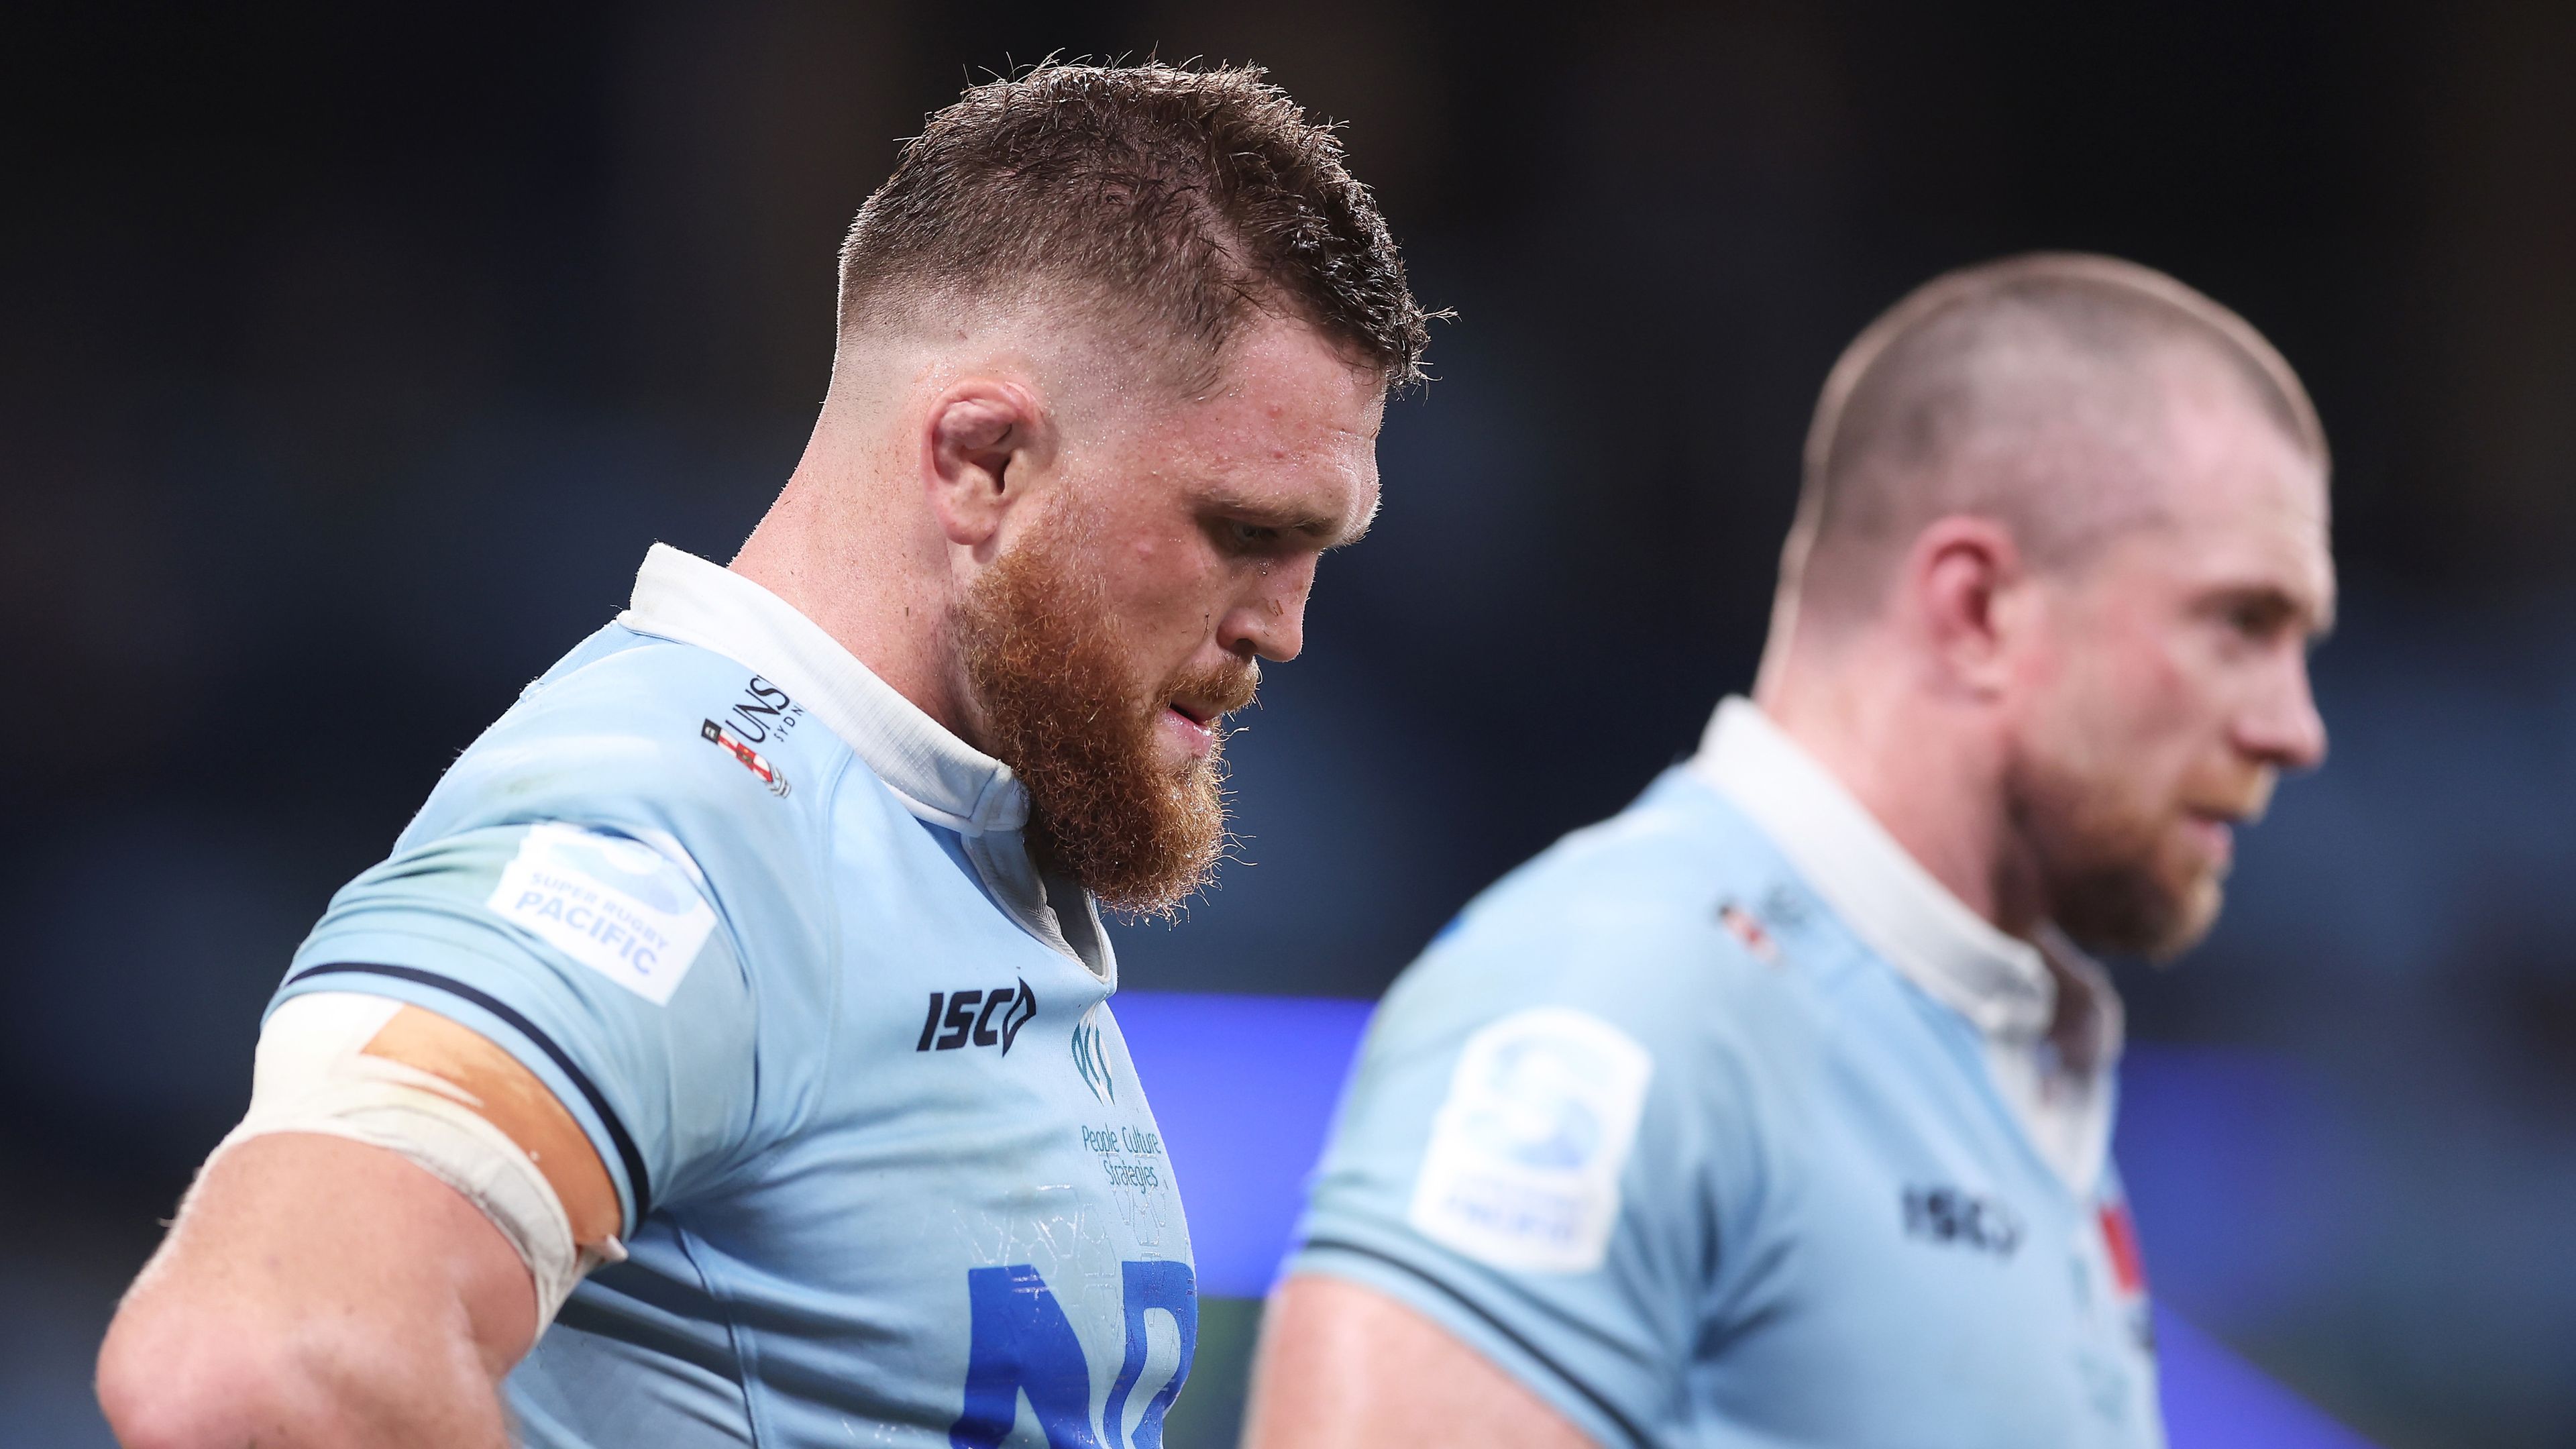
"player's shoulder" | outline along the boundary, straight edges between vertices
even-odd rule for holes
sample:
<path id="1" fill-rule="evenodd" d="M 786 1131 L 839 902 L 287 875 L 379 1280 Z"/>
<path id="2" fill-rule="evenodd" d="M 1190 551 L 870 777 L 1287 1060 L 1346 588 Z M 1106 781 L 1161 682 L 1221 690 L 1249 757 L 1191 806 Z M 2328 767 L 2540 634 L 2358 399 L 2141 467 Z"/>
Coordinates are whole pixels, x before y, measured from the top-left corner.
<path id="1" fill-rule="evenodd" d="M 849 751 L 782 689 L 721 653 L 609 625 L 544 674 L 450 767 L 405 836 L 414 841 L 487 826 L 554 821 L 592 826 L 679 848 L 712 872 L 728 867 L 801 873 L 828 844 L 828 801 L 850 759 Z"/>
<path id="2" fill-rule="evenodd" d="M 1574 831 L 1498 882 L 1465 909 L 1438 944 L 1473 956 L 1526 958 L 1535 972 L 1591 970 L 1716 985 L 1763 979 L 1745 968 L 1767 964 L 1726 921 L 1726 906 L 1770 892 L 1788 875 L 1785 861 L 1743 814 L 1689 770 L 1677 768 L 1664 774 L 1628 808 L 1604 821 Z"/>
<path id="3" fill-rule="evenodd" d="M 1626 1031 L 1692 1047 L 1773 1053 L 1813 1030 L 1812 992 L 1761 925 L 1757 903 L 1780 900 L 1796 878 L 1766 838 L 1713 788 L 1683 768 L 1664 774 L 1626 811 L 1564 837 L 1471 902 L 1399 981 L 1383 1012 L 1393 1022 L 1440 1018 L 1465 1026 L 1529 1009 L 1568 1008 L 1599 1016 Z"/>

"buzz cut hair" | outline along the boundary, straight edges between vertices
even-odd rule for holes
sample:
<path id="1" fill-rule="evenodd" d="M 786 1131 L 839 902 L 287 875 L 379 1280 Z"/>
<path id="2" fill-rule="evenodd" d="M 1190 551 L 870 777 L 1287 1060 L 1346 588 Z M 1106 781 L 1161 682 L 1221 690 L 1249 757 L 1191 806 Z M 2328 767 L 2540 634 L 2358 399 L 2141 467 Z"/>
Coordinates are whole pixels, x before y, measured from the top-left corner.
<path id="1" fill-rule="evenodd" d="M 1259 314 L 1283 315 L 1314 328 L 1355 364 L 1398 389 L 1421 379 L 1429 316 L 1411 295 L 1397 247 L 1371 193 L 1348 173 L 1334 127 L 1314 121 L 1257 66 L 1096 65 L 1051 62 L 967 89 L 904 145 L 894 172 L 859 211 L 840 254 L 840 326 L 844 340 L 939 305 L 1071 303 L 1200 385 L 1216 376 L 1227 344 Z"/>
<path id="2" fill-rule="evenodd" d="M 2169 419 L 2174 380 L 2186 371 L 2213 372 L 2324 472 L 2330 463 L 2326 437 L 2304 385 L 2280 353 L 2236 313 L 2162 272 L 2114 257 L 2074 253 L 2031 253 L 1951 271 L 1918 288 L 1870 324 L 1843 353 L 1826 380 L 1807 438 L 1798 513 L 1783 560 L 1782 593 L 1809 619 L 1849 618 L 1880 603 L 1904 554 L 1923 528 L 1942 517 L 1969 514 L 2001 521 L 2034 567 L 2065 566 L 2157 508 L 2151 473 Z"/>

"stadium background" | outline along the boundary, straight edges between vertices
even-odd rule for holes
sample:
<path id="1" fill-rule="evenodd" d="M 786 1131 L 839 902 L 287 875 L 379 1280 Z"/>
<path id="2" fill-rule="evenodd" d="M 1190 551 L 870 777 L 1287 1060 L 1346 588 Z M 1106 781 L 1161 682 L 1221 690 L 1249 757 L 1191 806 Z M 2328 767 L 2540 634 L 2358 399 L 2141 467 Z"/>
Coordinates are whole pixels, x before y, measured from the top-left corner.
<path id="1" fill-rule="evenodd" d="M 2120 968 L 2152 1081 L 2123 1139 L 2163 1300 L 2385 1446 L 2576 1444 L 2576 823 L 2576 8 L 2545 4 L 2158 3 L 1466 6 L 1098 4 L 808 4 L 355 7 L 18 4 L 0 22 L 0 475 L 10 747 L 0 754 L 0 1445 L 103 1445 L 84 1387 L 95 1337 L 195 1162 L 241 1107 L 258 1005 L 334 886 L 378 855 L 447 760 L 543 666 L 615 609 L 652 538 L 725 557 L 792 463 L 827 374 L 835 239 L 918 119 L 974 74 L 1053 52 L 1259 59 L 1312 108 L 1346 120 L 1355 169 L 1379 190 L 1426 300 L 1459 312 L 1435 339 L 1436 384 L 1389 415 L 1379 532 L 1324 568 L 1305 660 L 1279 669 L 1236 754 L 1249 856 L 1180 928 L 1125 932 L 1126 984 L 1143 989 L 1368 997 L 1471 891 L 1566 828 L 1608 812 L 1689 745 L 1716 695 L 1750 680 L 1809 398 L 1839 344 L 1903 289 L 1942 267 L 2032 246 L 2108 249 L 2172 270 L 2247 313 L 2307 375 L 2335 440 L 2346 622 L 2316 663 L 2336 756 L 2246 840 L 2230 914 L 2209 947 L 2171 973 Z"/>

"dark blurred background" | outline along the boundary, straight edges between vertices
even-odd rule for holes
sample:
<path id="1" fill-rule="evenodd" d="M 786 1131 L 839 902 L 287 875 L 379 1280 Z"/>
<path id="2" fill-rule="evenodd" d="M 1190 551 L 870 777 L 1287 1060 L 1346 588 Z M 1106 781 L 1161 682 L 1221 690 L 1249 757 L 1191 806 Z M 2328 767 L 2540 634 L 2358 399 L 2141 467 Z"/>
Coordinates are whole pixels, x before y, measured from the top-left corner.
<path id="1" fill-rule="evenodd" d="M 791 467 L 827 377 L 837 236 L 920 118 L 971 77 L 1053 53 L 1253 59 L 1346 131 L 1355 170 L 1378 189 L 1426 300 L 1458 309 L 1433 348 L 1439 381 L 1389 414 L 1380 529 L 1324 570 L 1305 659 L 1278 670 L 1236 753 L 1251 857 L 1179 927 L 1126 933 L 1129 986 L 1370 996 L 1470 892 L 1565 829 L 1618 808 L 1752 674 L 1809 400 L 1838 347 L 1879 308 L 1939 268 L 2030 247 L 2107 249 L 2172 271 L 2246 313 L 2308 377 L 2335 443 L 2346 622 L 2316 662 L 2336 755 L 2246 841 L 2230 914 L 2209 947 L 2170 972 L 2122 968 L 2138 1038 L 2222 1085 L 2190 1112 L 2160 1097 L 2161 1180 L 2134 1184 L 2163 1296 L 2311 1399 L 2392 1446 L 2576 1445 L 2576 629 L 2576 6 L 2311 3 L 1568 5 L 1516 14 L 1492 5 L 806 4 L 381 7 L 14 4 L 0 21 L 0 585 L 15 745 L 1 752 L 0 1197 L 0 1443 L 103 1444 L 84 1384 L 97 1333 L 202 1154 L 241 1109 L 259 1005 L 335 885 L 379 856 L 443 766 L 545 665 L 615 611 L 650 540 L 727 558 Z"/>

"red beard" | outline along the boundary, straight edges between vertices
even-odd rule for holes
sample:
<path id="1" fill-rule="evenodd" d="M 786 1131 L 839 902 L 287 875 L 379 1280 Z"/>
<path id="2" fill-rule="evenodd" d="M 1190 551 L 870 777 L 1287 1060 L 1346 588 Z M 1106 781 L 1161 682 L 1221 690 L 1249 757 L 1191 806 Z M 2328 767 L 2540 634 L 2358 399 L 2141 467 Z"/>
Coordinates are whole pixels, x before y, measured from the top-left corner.
<path id="1" fill-rule="evenodd" d="M 1252 702 L 1260 669 L 1250 659 L 1178 674 L 1151 689 L 1129 676 L 1118 628 L 1095 579 L 1078 564 L 1078 531 L 1050 522 L 1006 552 L 972 589 L 958 615 L 958 637 L 966 678 L 980 713 L 986 751 L 1010 766 L 1030 794 L 1029 842 L 1041 861 L 1077 880 L 1116 913 L 1165 919 L 1208 884 L 1229 846 L 1220 723 L 1209 753 L 1175 769 L 1156 749 L 1160 716 L 1175 696 L 1212 703 L 1225 714 Z"/>

